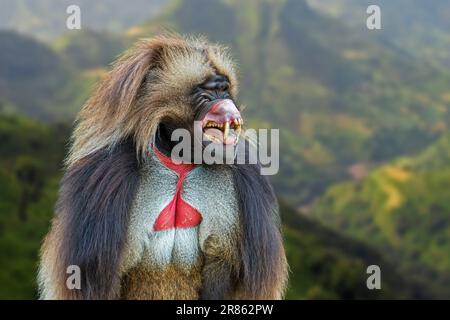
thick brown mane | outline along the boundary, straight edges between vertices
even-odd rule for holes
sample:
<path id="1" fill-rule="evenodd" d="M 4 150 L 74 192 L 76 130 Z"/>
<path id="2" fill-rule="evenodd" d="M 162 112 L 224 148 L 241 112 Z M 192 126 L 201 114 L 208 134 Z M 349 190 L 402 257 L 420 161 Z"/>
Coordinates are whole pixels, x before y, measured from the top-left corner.
<path id="1" fill-rule="evenodd" d="M 222 46 L 212 45 L 201 39 L 188 39 L 171 35 L 142 40 L 115 62 L 111 70 L 99 85 L 92 96 L 83 107 L 77 118 L 76 128 L 72 137 L 72 147 L 67 160 L 68 166 L 100 149 L 110 149 L 128 137 L 133 137 L 136 144 L 137 157 L 141 157 L 144 153 L 156 130 L 158 125 L 163 118 L 170 118 L 174 121 L 179 121 L 181 125 L 186 125 L 186 119 L 193 119 L 190 103 L 190 95 L 193 87 L 201 83 L 208 77 L 215 73 L 220 73 L 229 77 L 231 86 L 230 91 L 233 97 L 237 92 L 237 82 L 233 64 L 228 54 L 228 50 Z"/>

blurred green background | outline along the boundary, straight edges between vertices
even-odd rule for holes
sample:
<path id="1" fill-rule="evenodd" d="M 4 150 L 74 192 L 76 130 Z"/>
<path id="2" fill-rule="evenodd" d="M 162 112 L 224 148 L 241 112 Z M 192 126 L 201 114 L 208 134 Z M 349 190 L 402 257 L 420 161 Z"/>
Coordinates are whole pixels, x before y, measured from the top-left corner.
<path id="1" fill-rule="evenodd" d="M 0 299 L 36 299 L 36 273 L 40 243 L 49 227 L 65 154 L 74 116 L 115 57 L 139 38 L 152 36 L 164 30 L 206 35 L 209 39 L 229 45 L 241 69 L 241 102 L 248 106 L 244 114 L 250 127 L 280 128 L 280 173 L 272 178 L 280 199 L 286 248 L 291 269 L 288 299 L 367 299 L 450 298 L 450 1 L 392 0 L 155 0 L 104 1 L 72 0 L 0 0 Z M 382 30 L 369 31 L 366 26 L 368 4 L 379 4 L 382 15 Z M 82 30 L 68 30 L 66 9 L 72 3 L 81 7 Z M 382 290 L 368 290 L 366 267 L 372 264 L 380 265 Z"/>

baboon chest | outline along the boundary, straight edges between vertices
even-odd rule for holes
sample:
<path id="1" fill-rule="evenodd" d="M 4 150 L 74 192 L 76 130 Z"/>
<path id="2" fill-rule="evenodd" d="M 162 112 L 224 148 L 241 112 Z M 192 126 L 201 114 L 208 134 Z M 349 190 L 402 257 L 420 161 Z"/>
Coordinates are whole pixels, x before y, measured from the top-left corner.
<path id="1" fill-rule="evenodd" d="M 176 165 L 152 154 L 142 168 L 140 182 L 132 208 L 128 233 L 127 248 L 125 252 L 125 265 L 132 267 L 139 264 L 161 268 L 176 265 L 189 268 L 195 266 L 201 259 L 206 239 L 210 236 L 214 236 L 226 251 L 237 234 L 238 207 L 231 172 L 227 166 L 212 166 Z"/>

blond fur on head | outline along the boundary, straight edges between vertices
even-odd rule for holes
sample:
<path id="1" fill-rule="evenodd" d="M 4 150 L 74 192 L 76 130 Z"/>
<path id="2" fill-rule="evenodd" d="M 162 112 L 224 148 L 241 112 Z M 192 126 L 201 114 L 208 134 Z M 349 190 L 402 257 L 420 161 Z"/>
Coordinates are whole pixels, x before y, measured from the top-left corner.
<path id="1" fill-rule="evenodd" d="M 194 122 L 190 98 L 193 89 L 214 74 L 222 74 L 229 78 L 231 95 L 235 98 L 237 91 L 237 82 L 233 63 L 225 47 L 208 44 L 204 39 L 194 38 L 189 39 L 174 35 L 170 35 L 141 40 L 114 63 L 112 69 L 102 81 L 80 112 L 77 118 L 70 152 L 66 162 L 68 166 L 101 149 L 109 149 L 129 137 L 134 138 L 138 158 L 142 159 L 161 121 L 168 118 L 182 125 L 188 125 Z"/>

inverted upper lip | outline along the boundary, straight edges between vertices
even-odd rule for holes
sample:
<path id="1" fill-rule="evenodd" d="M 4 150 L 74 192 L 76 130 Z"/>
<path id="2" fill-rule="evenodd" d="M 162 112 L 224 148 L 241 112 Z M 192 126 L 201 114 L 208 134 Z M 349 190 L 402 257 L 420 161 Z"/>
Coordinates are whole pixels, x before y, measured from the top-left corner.
<path id="1" fill-rule="evenodd" d="M 214 104 L 202 120 L 202 124 L 204 135 L 210 140 L 216 142 L 221 142 L 227 144 L 228 139 L 230 134 L 230 129 L 234 131 L 232 133 L 234 138 L 233 143 L 237 143 L 237 137 L 239 136 L 243 122 L 240 113 L 235 105 L 232 100 L 228 99 L 221 99 L 214 103 Z M 218 137 L 210 135 L 205 132 L 208 129 L 217 129 L 222 131 L 222 141 L 217 141 Z"/>

